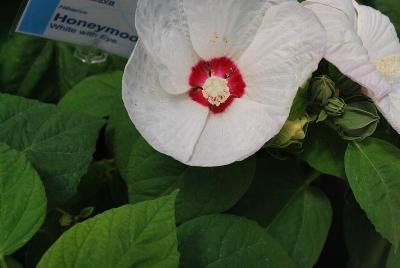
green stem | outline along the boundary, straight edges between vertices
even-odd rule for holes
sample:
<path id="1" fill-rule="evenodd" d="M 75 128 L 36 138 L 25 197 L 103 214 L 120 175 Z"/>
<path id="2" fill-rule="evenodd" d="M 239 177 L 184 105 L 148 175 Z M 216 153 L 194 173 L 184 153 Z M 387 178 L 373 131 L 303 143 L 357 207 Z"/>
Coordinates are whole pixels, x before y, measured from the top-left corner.
<path id="1" fill-rule="evenodd" d="M 0 268 L 8 268 L 7 263 L 5 261 L 4 257 L 0 255 Z"/>
<path id="2" fill-rule="evenodd" d="M 308 177 L 306 181 L 306 184 L 310 184 L 317 179 L 322 175 L 322 173 L 315 171 L 311 173 Z"/>

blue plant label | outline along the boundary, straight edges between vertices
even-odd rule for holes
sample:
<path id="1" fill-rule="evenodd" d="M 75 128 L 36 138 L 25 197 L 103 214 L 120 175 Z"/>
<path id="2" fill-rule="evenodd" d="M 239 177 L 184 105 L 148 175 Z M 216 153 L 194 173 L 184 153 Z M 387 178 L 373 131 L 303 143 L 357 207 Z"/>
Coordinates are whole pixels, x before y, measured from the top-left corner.
<path id="1" fill-rule="evenodd" d="M 94 46 L 105 51 L 128 58 L 138 38 L 134 25 L 134 16 L 137 3 L 137 0 L 29 0 L 17 26 L 16 32 L 83 45 Z"/>

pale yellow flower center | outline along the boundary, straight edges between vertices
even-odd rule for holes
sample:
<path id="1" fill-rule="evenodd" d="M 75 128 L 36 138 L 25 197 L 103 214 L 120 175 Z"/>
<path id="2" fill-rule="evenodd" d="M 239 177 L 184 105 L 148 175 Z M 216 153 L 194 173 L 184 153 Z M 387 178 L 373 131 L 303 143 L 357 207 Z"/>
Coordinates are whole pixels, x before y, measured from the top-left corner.
<path id="1" fill-rule="evenodd" d="M 379 72 L 383 74 L 390 84 L 400 83 L 400 55 L 391 55 L 393 56 L 388 56 L 378 60 L 374 61 L 373 63 L 376 67 Z"/>
<path id="2" fill-rule="evenodd" d="M 213 105 L 218 106 L 223 103 L 229 98 L 230 94 L 230 93 L 227 80 L 216 76 L 212 76 L 208 78 L 203 86 L 202 95 L 207 99 L 209 103 Z"/>

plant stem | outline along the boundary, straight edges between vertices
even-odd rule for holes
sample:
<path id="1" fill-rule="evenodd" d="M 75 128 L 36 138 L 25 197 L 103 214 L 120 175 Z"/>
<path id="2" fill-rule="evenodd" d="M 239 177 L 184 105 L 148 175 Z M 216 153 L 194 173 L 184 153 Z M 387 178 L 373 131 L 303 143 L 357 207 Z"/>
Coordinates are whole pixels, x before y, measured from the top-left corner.
<path id="1" fill-rule="evenodd" d="M 5 261 L 4 257 L 0 255 L 0 268 L 8 268 L 7 263 Z"/>
<path id="2" fill-rule="evenodd" d="M 306 181 L 306 184 L 310 184 L 317 179 L 322 175 L 322 173 L 315 171 L 311 173 L 308 177 Z"/>

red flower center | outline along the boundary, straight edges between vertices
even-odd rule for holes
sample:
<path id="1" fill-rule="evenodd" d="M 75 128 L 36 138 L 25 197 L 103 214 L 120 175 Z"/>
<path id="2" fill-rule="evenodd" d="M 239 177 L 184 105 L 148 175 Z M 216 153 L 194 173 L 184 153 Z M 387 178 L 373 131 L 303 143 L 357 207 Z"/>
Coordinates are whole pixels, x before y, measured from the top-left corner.
<path id="1" fill-rule="evenodd" d="M 219 58 L 215 58 L 209 61 L 202 60 L 193 67 L 189 80 L 189 84 L 191 87 L 189 94 L 192 100 L 204 106 L 209 107 L 210 110 L 215 113 L 221 113 L 233 102 L 235 98 L 239 98 L 243 96 L 246 85 L 238 68 L 232 60 L 226 57 L 221 57 Z"/>

